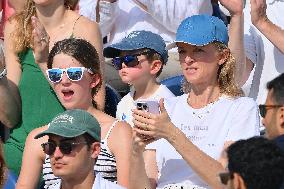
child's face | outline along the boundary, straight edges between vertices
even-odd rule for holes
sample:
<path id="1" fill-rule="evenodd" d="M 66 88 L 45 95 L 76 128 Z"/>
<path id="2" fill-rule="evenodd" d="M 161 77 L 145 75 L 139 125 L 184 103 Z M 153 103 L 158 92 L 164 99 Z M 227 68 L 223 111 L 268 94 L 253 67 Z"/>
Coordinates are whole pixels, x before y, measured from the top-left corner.
<path id="1" fill-rule="evenodd" d="M 214 44 L 211 44 L 203 46 L 196 46 L 184 43 L 177 43 L 179 55 L 179 59 L 183 73 L 187 81 L 193 85 L 197 84 L 201 84 L 214 81 L 213 82 L 217 81 L 217 76 L 219 67 L 221 63 L 220 60 L 220 54 L 216 48 Z"/>
<path id="2" fill-rule="evenodd" d="M 120 55 L 121 60 L 123 61 L 124 58 L 121 58 L 130 55 L 132 55 L 138 59 L 134 60 L 136 62 L 131 62 L 132 66 L 126 66 L 128 65 L 124 62 L 122 62 L 121 69 L 119 70 L 119 74 L 121 78 L 124 83 L 133 84 L 137 83 L 144 82 L 149 78 L 152 77 L 150 73 L 151 69 L 151 65 L 148 60 L 146 56 L 146 55 L 141 54 L 141 52 L 145 52 L 145 50 L 141 51 L 142 50 L 138 50 L 134 51 L 122 51 Z"/>
<path id="3" fill-rule="evenodd" d="M 88 108 L 93 105 L 92 104 L 92 97 L 91 92 L 92 88 L 96 86 L 98 82 L 95 78 L 95 75 L 90 74 L 86 69 L 81 73 L 83 74 L 81 79 L 77 81 L 73 81 L 68 78 L 66 72 L 63 73 L 61 81 L 54 83 L 54 89 L 59 99 L 63 106 L 67 109 L 72 109 L 77 108 L 84 109 Z M 72 57 L 62 53 L 57 55 L 53 58 L 53 63 L 52 68 L 57 68 L 64 69 L 72 67 L 83 67 L 83 65 L 75 59 Z"/>

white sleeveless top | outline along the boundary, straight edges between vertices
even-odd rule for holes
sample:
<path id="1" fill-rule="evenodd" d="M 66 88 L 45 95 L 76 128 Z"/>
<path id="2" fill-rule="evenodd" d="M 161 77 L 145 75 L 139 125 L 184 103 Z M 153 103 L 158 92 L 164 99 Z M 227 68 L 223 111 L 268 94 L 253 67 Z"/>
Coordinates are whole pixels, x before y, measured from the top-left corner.
<path id="1" fill-rule="evenodd" d="M 116 124 L 119 120 L 115 120 L 117 121 L 114 121 L 110 128 L 105 137 L 101 142 L 101 151 L 98 157 L 96 164 L 94 168 L 95 173 L 100 173 L 101 176 L 105 179 L 114 182 L 118 181 L 117 180 L 117 172 L 115 156 L 111 153 L 109 149 L 107 140 L 109 137 L 112 130 Z M 50 188 L 50 186 L 60 182 L 60 178 L 55 176 L 52 171 L 50 161 L 50 159 L 48 155 L 46 155 L 45 161 L 43 165 L 43 172 L 42 170 L 43 176 L 44 188 L 46 189 Z"/>

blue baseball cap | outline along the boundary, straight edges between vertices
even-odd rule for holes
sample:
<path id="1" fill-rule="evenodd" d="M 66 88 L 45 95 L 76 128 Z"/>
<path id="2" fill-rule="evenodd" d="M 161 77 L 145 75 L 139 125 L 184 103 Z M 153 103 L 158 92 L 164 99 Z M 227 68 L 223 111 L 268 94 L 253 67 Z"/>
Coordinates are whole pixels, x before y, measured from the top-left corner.
<path id="1" fill-rule="evenodd" d="M 228 35 L 228 31 L 226 26 L 223 21 L 218 18 L 214 16 L 204 15 L 195 15 L 190 17 L 189 17 L 182 21 L 178 28 L 176 35 L 176 40 L 172 43 L 167 46 L 167 49 L 170 49 L 176 47 L 176 42 L 180 42 L 198 46 L 203 46 L 208 44 L 214 41 L 217 41 L 222 43 L 226 45 L 228 45 L 229 36 Z"/>
<path id="2" fill-rule="evenodd" d="M 121 51 L 135 50 L 147 48 L 147 49 L 151 49 L 157 52 L 162 58 L 165 64 L 167 62 L 168 58 L 168 53 L 166 49 L 166 45 L 162 37 L 157 34 L 147 31 L 142 30 L 140 31 L 135 31 L 131 32 L 128 36 L 124 38 L 119 42 L 111 45 L 105 48 L 104 47 L 103 53 L 105 57 L 110 58 L 118 57 Z"/>

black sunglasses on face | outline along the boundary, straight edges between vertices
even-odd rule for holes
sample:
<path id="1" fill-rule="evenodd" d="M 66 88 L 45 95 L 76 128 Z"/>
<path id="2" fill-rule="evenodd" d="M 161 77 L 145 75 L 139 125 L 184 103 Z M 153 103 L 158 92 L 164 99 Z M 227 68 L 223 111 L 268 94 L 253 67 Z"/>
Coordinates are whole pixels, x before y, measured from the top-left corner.
<path id="1" fill-rule="evenodd" d="M 139 63 L 139 61 L 137 57 L 143 55 L 145 55 L 151 52 L 152 51 L 146 51 L 138 54 L 128 55 L 121 57 L 116 57 L 112 59 L 112 63 L 115 69 L 117 70 L 121 70 L 122 68 L 122 63 L 123 63 L 128 67 L 134 67 L 138 65 Z"/>
<path id="2" fill-rule="evenodd" d="M 224 173 L 219 173 L 219 178 L 221 183 L 225 185 L 227 185 L 229 180 L 234 178 L 233 173 L 229 172 L 222 172 Z"/>
<path id="3" fill-rule="evenodd" d="M 65 155 L 66 155 L 70 154 L 77 145 L 82 144 L 87 144 L 87 142 L 79 142 L 65 141 L 59 142 L 59 144 L 54 143 L 56 142 L 49 142 L 51 141 L 41 144 L 42 147 L 45 154 L 46 153 L 48 155 L 53 155 L 55 151 L 57 146 L 58 146 L 61 152 Z"/>
<path id="4" fill-rule="evenodd" d="M 284 105 L 259 105 L 260 114 L 262 118 L 265 118 L 268 108 L 269 109 L 282 107 Z"/>

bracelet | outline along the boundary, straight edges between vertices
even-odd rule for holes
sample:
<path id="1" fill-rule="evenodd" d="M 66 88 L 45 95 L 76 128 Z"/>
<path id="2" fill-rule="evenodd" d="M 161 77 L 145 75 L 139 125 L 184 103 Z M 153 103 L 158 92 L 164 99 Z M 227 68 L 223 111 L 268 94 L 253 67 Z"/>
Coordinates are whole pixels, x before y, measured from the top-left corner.
<path id="1" fill-rule="evenodd" d="M 2 72 L 0 74 L 0 79 L 4 78 L 7 74 L 7 71 L 5 67 Z"/>

